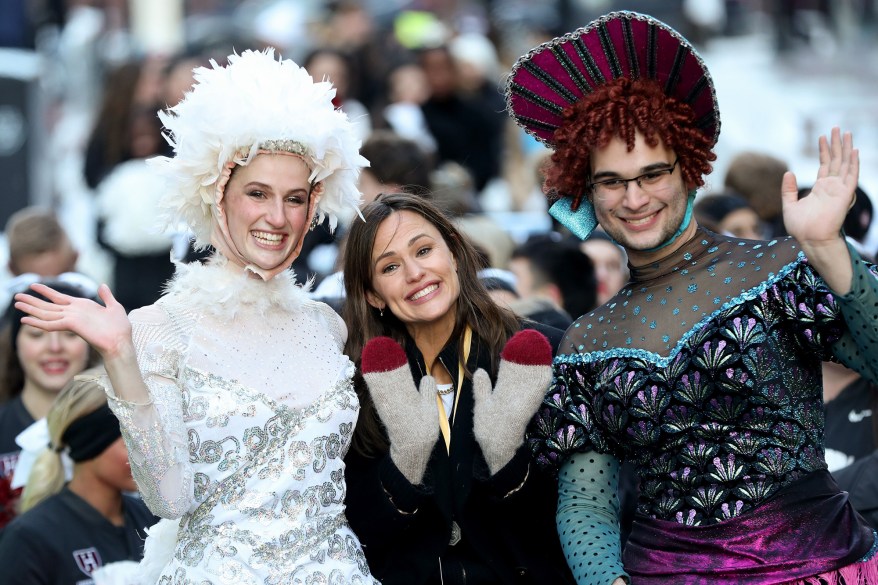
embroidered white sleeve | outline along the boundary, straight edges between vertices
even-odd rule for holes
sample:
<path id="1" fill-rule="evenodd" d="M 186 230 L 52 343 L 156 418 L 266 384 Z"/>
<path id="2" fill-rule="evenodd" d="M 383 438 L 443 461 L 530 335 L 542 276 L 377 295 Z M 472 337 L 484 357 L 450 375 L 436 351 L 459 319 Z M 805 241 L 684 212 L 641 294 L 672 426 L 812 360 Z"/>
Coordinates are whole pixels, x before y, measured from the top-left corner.
<path id="1" fill-rule="evenodd" d="M 337 344 L 339 349 L 343 352 L 347 337 L 347 329 L 345 324 L 341 317 L 328 304 L 321 302 L 310 300 L 304 303 L 304 308 L 307 309 L 315 310 L 320 320 L 327 327 Z"/>
<path id="2" fill-rule="evenodd" d="M 138 404 L 118 399 L 108 383 L 106 387 L 110 406 L 119 420 L 129 455 L 132 471 L 144 501 L 153 513 L 163 518 L 178 518 L 188 511 L 194 499 L 193 474 L 189 459 L 188 438 L 183 419 L 183 398 L 177 375 L 186 344 L 178 327 L 174 327 L 168 315 L 157 304 L 131 312 L 132 332 L 139 366 L 152 400 L 147 404 Z"/>

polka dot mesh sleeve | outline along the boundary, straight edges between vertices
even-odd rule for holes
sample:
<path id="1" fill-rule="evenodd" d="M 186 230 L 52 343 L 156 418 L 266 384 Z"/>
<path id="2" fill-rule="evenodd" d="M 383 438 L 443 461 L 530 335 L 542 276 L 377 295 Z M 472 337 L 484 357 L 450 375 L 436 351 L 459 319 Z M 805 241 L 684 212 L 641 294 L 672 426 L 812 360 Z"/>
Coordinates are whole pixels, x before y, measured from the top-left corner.
<path id="1" fill-rule="evenodd" d="M 618 577 L 627 577 L 623 570 L 620 547 L 618 486 L 619 480 L 619 462 L 613 456 L 591 452 L 572 454 L 560 467 L 558 476 L 559 484 L 559 495 L 556 522 L 564 554 L 578 585 L 609 585 Z"/>
<path id="2" fill-rule="evenodd" d="M 840 361 L 873 382 L 878 382 L 878 328 L 875 324 L 876 314 L 878 307 L 878 266 L 862 261 L 855 249 L 848 245 L 852 259 L 853 276 L 850 292 L 837 298 L 848 330 L 842 338 L 833 344 L 833 352 Z"/>

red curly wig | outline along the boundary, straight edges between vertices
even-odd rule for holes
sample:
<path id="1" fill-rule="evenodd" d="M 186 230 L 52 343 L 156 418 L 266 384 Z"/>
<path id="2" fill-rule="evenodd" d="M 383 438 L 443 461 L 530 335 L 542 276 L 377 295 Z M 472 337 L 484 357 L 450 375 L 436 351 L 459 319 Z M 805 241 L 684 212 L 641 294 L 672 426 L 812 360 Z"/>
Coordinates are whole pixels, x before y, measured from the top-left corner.
<path id="1" fill-rule="evenodd" d="M 660 141 L 676 153 L 684 180 L 688 186 L 700 187 L 704 184 L 703 176 L 710 173 L 716 156 L 712 150 L 713 140 L 696 127 L 694 111 L 688 104 L 666 95 L 656 81 L 619 78 L 601 86 L 578 102 L 566 109 L 563 115 L 565 122 L 554 133 L 555 150 L 545 171 L 547 192 L 552 199 L 565 196 L 573 199 L 572 209 L 576 210 L 589 188 L 591 172 L 591 152 L 604 147 L 616 136 L 625 141 L 630 152 L 634 147 L 636 132 L 640 132 L 650 146 L 656 147 Z"/>

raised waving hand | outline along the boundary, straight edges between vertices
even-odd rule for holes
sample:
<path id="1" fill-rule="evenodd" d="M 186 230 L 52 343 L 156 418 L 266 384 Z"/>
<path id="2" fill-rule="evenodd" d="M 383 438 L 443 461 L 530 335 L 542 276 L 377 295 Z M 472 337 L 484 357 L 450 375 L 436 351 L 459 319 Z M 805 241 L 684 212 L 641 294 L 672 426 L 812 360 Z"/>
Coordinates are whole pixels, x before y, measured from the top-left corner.
<path id="1" fill-rule="evenodd" d="M 131 326 L 124 308 L 116 301 L 107 285 L 101 285 L 98 290 L 98 295 L 104 306 L 90 299 L 74 297 L 59 292 L 43 284 L 33 284 L 32 289 L 46 297 L 49 302 L 25 293 L 15 294 L 15 307 L 30 316 L 22 318 L 22 323 L 47 331 L 56 331 L 69 330 L 83 338 L 91 345 L 106 359 L 110 359 L 131 347 Z"/>
<path id="2" fill-rule="evenodd" d="M 783 215 L 787 232 L 798 240 L 812 265 L 836 293 L 845 294 L 850 288 L 852 273 L 849 254 L 841 230 L 846 214 L 854 202 L 859 173 L 859 151 L 854 148 L 850 131 L 842 134 L 838 127 L 832 129 L 830 140 L 822 135 L 819 140 L 820 166 L 810 194 L 799 200 L 796 176 L 790 171 L 784 177 L 782 187 Z"/>

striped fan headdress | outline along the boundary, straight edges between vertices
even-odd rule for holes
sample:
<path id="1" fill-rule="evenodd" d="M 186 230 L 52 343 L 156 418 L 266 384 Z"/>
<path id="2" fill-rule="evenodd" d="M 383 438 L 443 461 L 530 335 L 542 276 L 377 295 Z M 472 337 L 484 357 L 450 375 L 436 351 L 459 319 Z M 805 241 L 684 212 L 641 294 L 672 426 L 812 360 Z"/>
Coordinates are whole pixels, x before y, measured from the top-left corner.
<path id="1" fill-rule="evenodd" d="M 653 79 L 662 85 L 666 94 L 690 105 L 696 113 L 697 126 L 716 144 L 720 129 L 720 119 L 714 84 L 705 63 L 688 41 L 670 26 L 649 16 L 627 10 L 607 14 L 572 32 L 539 45 L 520 58 L 513 66 L 506 83 L 506 99 L 508 112 L 523 129 L 548 146 L 553 146 L 553 133 L 563 121 L 562 112 L 604 83 L 622 77 L 633 79 Z"/>

